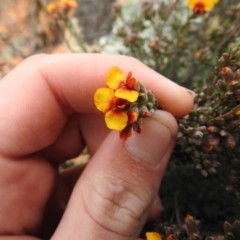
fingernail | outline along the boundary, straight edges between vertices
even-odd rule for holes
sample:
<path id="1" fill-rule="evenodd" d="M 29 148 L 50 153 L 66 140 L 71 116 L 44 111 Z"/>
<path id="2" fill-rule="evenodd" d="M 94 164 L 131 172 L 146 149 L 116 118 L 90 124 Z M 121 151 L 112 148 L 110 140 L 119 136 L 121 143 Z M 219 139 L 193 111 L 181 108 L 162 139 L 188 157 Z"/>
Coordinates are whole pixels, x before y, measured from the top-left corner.
<path id="1" fill-rule="evenodd" d="M 192 95 L 193 98 L 195 98 L 197 94 L 193 91 L 184 87 L 182 87 L 185 91 Z"/>
<path id="2" fill-rule="evenodd" d="M 141 134 L 136 133 L 134 132 L 132 136 L 126 140 L 125 144 L 126 148 L 133 158 L 138 161 L 144 161 L 151 165 L 157 165 L 165 154 L 170 144 L 173 140 L 173 133 L 169 130 L 176 127 L 170 126 L 176 124 L 172 116 L 168 113 L 164 111 L 157 110 L 152 116 L 143 120 L 143 129 Z"/>

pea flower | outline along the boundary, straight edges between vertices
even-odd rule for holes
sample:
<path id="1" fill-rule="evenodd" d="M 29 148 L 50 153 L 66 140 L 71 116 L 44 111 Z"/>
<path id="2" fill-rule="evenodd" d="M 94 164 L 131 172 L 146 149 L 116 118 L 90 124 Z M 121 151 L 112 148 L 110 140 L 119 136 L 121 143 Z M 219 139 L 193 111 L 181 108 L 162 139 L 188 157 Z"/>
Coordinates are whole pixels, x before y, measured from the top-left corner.
<path id="1" fill-rule="evenodd" d="M 111 129 L 120 131 L 120 138 L 124 140 L 131 136 L 132 129 L 140 134 L 142 127 L 142 118 L 150 116 L 154 111 L 157 107 L 157 102 L 152 91 L 147 91 L 143 85 L 133 77 L 130 71 L 127 76 L 116 66 L 113 66 L 108 72 L 106 79 L 106 83 L 107 87 L 100 88 L 95 92 L 94 97 L 94 102 L 98 110 L 105 113 L 105 121 L 108 128 Z"/>
<path id="2" fill-rule="evenodd" d="M 159 233 L 155 232 L 146 232 L 146 236 L 147 240 L 162 240 L 161 235 Z M 138 238 L 137 240 L 144 240 L 142 238 Z"/>
<path id="3" fill-rule="evenodd" d="M 166 240 L 174 240 L 174 236 L 175 235 L 171 234 L 167 236 Z"/>
<path id="4" fill-rule="evenodd" d="M 216 3 L 218 3 L 219 0 L 188 0 L 188 7 L 191 9 L 193 9 L 194 13 L 198 15 L 198 14 L 202 14 L 211 10 L 212 10 Z"/>
<path id="5" fill-rule="evenodd" d="M 61 11 L 65 13 L 66 14 L 72 9 L 76 8 L 77 6 L 77 2 L 74 0 L 60 0 L 59 2 L 53 3 L 48 4 L 46 7 L 47 12 L 51 14 L 54 14 Z"/>
<path id="6" fill-rule="evenodd" d="M 162 239 L 160 234 L 156 232 L 146 232 L 146 234 L 147 240 L 162 240 Z"/>

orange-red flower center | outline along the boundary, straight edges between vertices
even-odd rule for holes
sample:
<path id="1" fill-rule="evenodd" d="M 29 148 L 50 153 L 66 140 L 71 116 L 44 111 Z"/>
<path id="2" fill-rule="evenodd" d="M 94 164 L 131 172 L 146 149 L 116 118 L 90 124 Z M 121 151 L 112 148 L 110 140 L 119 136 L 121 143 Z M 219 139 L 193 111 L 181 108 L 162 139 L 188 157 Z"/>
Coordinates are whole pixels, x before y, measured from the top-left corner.
<path id="1" fill-rule="evenodd" d="M 132 126 L 128 124 L 129 125 L 125 125 L 127 126 L 121 131 L 120 130 L 120 134 L 119 132 L 120 139 L 124 140 L 124 141 L 132 135 Z"/>
<path id="2" fill-rule="evenodd" d="M 113 110 L 124 110 L 128 108 L 130 104 L 129 102 L 123 99 L 117 98 L 116 97 L 112 99 L 111 108 Z"/>
<path id="3" fill-rule="evenodd" d="M 138 119 L 138 112 L 134 111 L 130 111 L 126 114 L 128 114 L 128 119 L 130 123 L 133 123 L 137 121 Z"/>
<path id="4" fill-rule="evenodd" d="M 127 85 L 128 89 L 133 90 L 136 83 L 136 79 L 134 78 L 132 78 L 132 72 L 129 72 L 126 79 L 126 87 Z"/>
<path id="5" fill-rule="evenodd" d="M 197 14 L 203 14 L 205 11 L 205 4 L 203 2 L 199 2 L 195 4 L 197 5 L 194 6 L 194 13 Z"/>

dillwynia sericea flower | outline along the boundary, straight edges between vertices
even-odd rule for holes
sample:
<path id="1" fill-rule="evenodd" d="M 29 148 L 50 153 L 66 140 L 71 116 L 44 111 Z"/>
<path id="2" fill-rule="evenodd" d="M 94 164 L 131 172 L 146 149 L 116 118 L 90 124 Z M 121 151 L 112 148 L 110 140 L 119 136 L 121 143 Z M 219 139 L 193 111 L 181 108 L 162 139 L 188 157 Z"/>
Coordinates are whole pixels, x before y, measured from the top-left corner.
<path id="1" fill-rule="evenodd" d="M 73 9 L 77 7 L 77 2 L 74 0 L 60 0 L 59 2 L 53 3 L 49 3 L 46 7 L 46 9 L 49 14 L 53 14 L 58 12 L 62 12 L 66 14 L 72 9 Z"/>
<path id="2" fill-rule="evenodd" d="M 108 72 L 106 79 L 106 83 L 107 87 L 100 88 L 95 92 L 94 99 L 95 104 L 98 110 L 102 111 L 105 115 L 105 121 L 108 128 L 111 129 L 120 131 L 120 138 L 124 140 L 131 136 L 133 130 L 141 134 L 142 126 L 142 119 L 151 115 L 157 107 L 157 101 L 152 91 L 146 90 L 142 83 L 138 81 L 133 77 L 130 71 L 127 76 L 116 66 L 113 66 Z"/>
<path id="3" fill-rule="evenodd" d="M 218 3 L 219 0 L 188 0 L 188 7 L 193 10 L 195 14 L 202 14 L 211 10 L 212 10 L 216 3 Z"/>
<path id="4" fill-rule="evenodd" d="M 146 232 L 146 236 L 147 240 L 162 240 L 161 235 L 159 233 L 155 232 Z M 138 240 L 142 240 L 144 239 L 138 238 Z"/>

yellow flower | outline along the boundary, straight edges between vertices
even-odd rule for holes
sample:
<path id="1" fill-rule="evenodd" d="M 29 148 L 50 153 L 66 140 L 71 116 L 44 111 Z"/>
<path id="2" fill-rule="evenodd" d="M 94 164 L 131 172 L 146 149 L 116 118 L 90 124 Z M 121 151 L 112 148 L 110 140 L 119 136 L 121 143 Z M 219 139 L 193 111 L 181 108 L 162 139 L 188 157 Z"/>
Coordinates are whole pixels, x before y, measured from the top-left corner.
<path id="1" fill-rule="evenodd" d="M 55 13 L 59 11 L 64 11 L 62 12 L 67 13 L 72 9 L 73 9 L 77 7 L 77 2 L 74 0 L 60 0 L 59 2 L 53 3 L 48 4 L 46 7 L 47 12 L 51 14 Z"/>
<path id="2" fill-rule="evenodd" d="M 129 124 L 127 124 L 125 128 L 122 130 L 121 130 L 119 135 L 120 137 L 120 139 L 125 140 L 130 137 L 131 137 L 132 133 L 132 126 Z"/>
<path id="3" fill-rule="evenodd" d="M 240 109 L 236 110 L 235 114 L 238 115 L 240 115 Z"/>
<path id="4" fill-rule="evenodd" d="M 130 72 L 126 78 L 125 74 L 117 67 L 112 67 L 109 71 L 107 75 L 106 80 L 107 87 L 98 89 L 95 93 L 94 97 L 94 101 L 97 109 L 105 113 L 105 121 L 108 128 L 121 131 L 121 130 L 125 129 L 128 123 L 129 118 L 127 112 L 131 103 L 135 102 L 138 98 L 139 93 L 133 89 L 136 82 L 136 80 L 132 77 Z"/>
<path id="5" fill-rule="evenodd" d="M 202 13 L 207 12 L 211 10 L 212 10 L 212 9 L 219 0 L 188 0 L 188 7 L 193 10 L 195 14 L 204 14 Z"/>
<path id="6" fill-rule="evenodd" d="M 76 1 L 74 0 L 60 0 L 60 4 L 68 11 L 77 7 L 78 5 Z"/>
<path id="7" fill-rule="evenodd" d="M 158 104 L 156 99 L 152 91 L 145 88 L 143 84 L 138 81 L 133 77 L 130 71 L 127 76 L 116 66 L 109 69 L 107 74 L 106 81 L 107 87 L 97 89 L 94 95 L 94 102 L 98 110 L 105 113 L 105 121 L 108 128 L 111 129 L 120 131 L 120 139 L 125 140 L 131 136 L 133 130 L 138 133 L 141 133 L 142 129 L 142 119 L 148 117 L 158 108 Z"/>
<path id="8" fill-rule="evenodd" d="M 58 3 L 51 3 L 47 5 L 46 8 L 47 12 L 51 14 L 57 11 L 59 8 L 60 7 Z"/>
<path id="9" fill-rule="evenodd" d="M 115 95 L 116 97 L 124 99 L 130 102 L 134 102 L 137 100 L 138 96 L 138 92 L 134 90 L 133 89 L 136 82 L 136 78 L 132 78 L 132 74 L 130 71 L 126 78 L 124 73 L 117 67 L 112 67 L 108 72 L 106 80 L 107 86 L 114 90 L 116 90 L 115 93 Z"/>
<path id="10" fill-rule="evenodd" d="M 147 240 L 162 240 L 162 239 L 160 234 L 156 232 L 146 232 L 146 234 Z"/>

